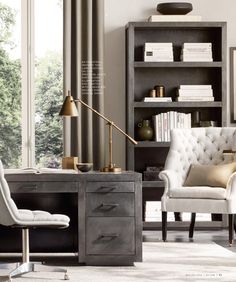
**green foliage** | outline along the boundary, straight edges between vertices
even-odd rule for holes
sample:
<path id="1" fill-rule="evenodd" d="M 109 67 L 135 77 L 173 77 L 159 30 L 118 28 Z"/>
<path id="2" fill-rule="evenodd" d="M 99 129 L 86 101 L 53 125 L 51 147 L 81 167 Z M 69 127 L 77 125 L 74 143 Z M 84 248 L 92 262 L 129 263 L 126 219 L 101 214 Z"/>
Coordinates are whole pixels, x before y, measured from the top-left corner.
<path id="1" fill-rule="evenodd" d="M 0 3 L 0 42 L 1 46 L 7 45 L 11 45 L 14 43 L 10 41 L 12 33 L 12 29 L 15 24 L 15 14 L 16 14 L 14 10 L 8 6 L 2 3 Z"/>
<path id="2" fill-rule="evenodd" d="M 21 77 L 21 69 L 19 60 L 11 60 L 4 48 L 4 46 L 11 44 L 10 39 L 12 25 L 15 23 L 13 10 L 6 5 L 0 4 L 0 75 L 0 130 L 1 134 L 0 143 L 0 157 L 2 160 L 5 167 L 17 167 L 20 165 L 21 149 Z"/>
<path id="3" fill-rule="evenodd" d="M 63 98 L 62 91 L 63 88 L 62 83 L 63 69 L 61 55 L 54 53 L 48 53 L 46 56 L 38 61 L 36 67 L 36 79 L 35 83 L 36 93 L 35 92 L 36 99 L 35 103 L 36 109 L 35 137 L 36 143 L 36 164 L 49 167 L 58 167 L 61 162 L 60 159 L 62 155 L 62 121 L 58 115 L 60 107 Z M 10 167 L 21 167 L 21 73 L 21 66 L 20 61 L 11 59 L 4 47 L 12 47 L 11 36 L 11 30 L 15 23 L 14 19 L 15 15 L 14 11 L 9 7 L 0 3 L 0 90 L 0 130 L 1 134 L 0 141 L 0 158 L 3 162 L 5 168 Z"/>
<path id="4" fill-rule="evenodd" d="M 62 145 L 62 120 L 58 114 L 63 101 L 63 95 L 62 91 L 63 87 L 63 78 L 62 80 L 63 72 L 62 59 L 60 54 L 49 52 L 46 56 L 38 61 L 36 73 L 36 101 L 35 99 L 36 107 L 35 139 L 36 141 L 36 164 L 49 167 L 58 167 L 59 165 L 63 150 Z"/>

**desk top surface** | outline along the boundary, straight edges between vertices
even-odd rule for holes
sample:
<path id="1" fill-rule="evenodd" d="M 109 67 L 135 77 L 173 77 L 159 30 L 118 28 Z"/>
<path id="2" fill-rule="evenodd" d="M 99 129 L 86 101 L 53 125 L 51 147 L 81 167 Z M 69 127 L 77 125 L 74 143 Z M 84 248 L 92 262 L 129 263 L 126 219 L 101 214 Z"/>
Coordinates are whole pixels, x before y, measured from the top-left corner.
<path id="1" fill-rule="evenodd" d="M 60 171 L 60 173 L 52 172 L 54 173 L 46 172 L 37 173 L 31 172 L 23 172 L 19 170 L 19 172 L 15 171 L 6 171 L 5 176 L 6 180 L 11 182 L 32 181 L 59 181 L 66 182 L 95 181 L 141 181 L 141 174 L 136 172 L 128 171 L 124 171 L 120 173 L 108 173 L 96 171 L 86 172 L 88 173 L 72 172 L 74 171 L 62 173 L 64 172 Z"/>

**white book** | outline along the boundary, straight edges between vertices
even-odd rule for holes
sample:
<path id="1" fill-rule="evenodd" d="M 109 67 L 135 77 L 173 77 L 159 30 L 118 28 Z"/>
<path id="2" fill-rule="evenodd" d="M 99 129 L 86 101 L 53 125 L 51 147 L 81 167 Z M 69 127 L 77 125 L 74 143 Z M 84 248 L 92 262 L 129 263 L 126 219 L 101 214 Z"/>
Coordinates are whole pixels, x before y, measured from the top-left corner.
<path id="1" fill-rule="evenodd" d="M 188 118 L 187 114 L 184 114 L 183 118 L 184 128 L 188 128 Z"/>
<path id="2" fill-rule="evenodd" d="M 190 48 L 188 49 L 193 48 L 197 48 L 195 47 L 200 48 L 201 46 L 201 48 L 205 47 L 203 48 L 210 48 L 212 47 L 212 43 L 210 42 L 191 42 L 193 43 L 186 42 L 188 43 L 183 43 L 183 48 Z"/>
<path id="3" fill-rule="evenodd" d="M 197 15 L 153 15 L 148 18 L 149 23 L 150 22 L 184 22 L 192 22 L 201 21 L 202 19 L 202 17 Z"/>
<path id="4" fill-rule="evenodd" d="M 205 90 L 209 89 L 208 90 L 212 89 L 212 85 L 181 85 L 180 84 L 179 89 L 184 90 L 203 90 L 207 89 Z"/>
<path id="5" fill-rule="evenodd" d="M 169 56 L 173 57 L 173 51 L 171 50 L 172 51 L 158 50 L 154 50 L 152 51 L 145 51 L 144 54 L 146 56 L 151 56 L 155 57 L 162 56 Z"/>
<path id="6" fill-rule="evenodd" d="M 169 143 L 170 139 L 170 112 L 167 112 L 167 140 Z"/>
<path id="7" fill-rule="evenodd" d="M 182 58 L 182 61 L 185 62 L 213 62 L 213 59 L 211 58 L 203 58 L 205 59 L 201 58 L 196 58 L 198 57 L 194 58 Z"/>
<path id="8" fill-rule="evenodd" d="M 77 174 L 79 173 L 75 170 L 71 169 L 62 169 L 46 168 L 28 167 L 24 168 L 18 169 L 4 169 L 4 173 L 6 174 L 10 174 L 14 173 L 19 174 L 49 174 L 53 173 L 58 174 Z"/>
<path id="9" fill-rule="evenodd" d="M 191 102 L 195 101 L 193 102 L 202 101 L 214 101 L 214 97 L 178 97 L 177 96 L 176 101 L 181 102 L 187 101 Z"/>
<path id="10" fill-rule="evenodd" d="M 173 57 L 162 58 L 158 57 L 149 57 L 145 56 L 144 58 L 144 62 L 173 62 Z"/>
<path id="11" fill-rule="evenodd" d="M 164 58 L 169 59 L 173 59 L 173 54 L 159 54 L 151 55 L 148 53 L 146 54 L 145 52 L 144 57 L 144 58 L 148 58 L 159 59 L 166 59 Z"/>
<path id="12" fill-rule="evenodd" d="M 152 46 L 154 47 L 150 46 L 150 47 L 145 46 L 144 49 L 146 51 L 170 51 L 168 52 L 173 51 L 173 46 Z"/>
<path id="13" fill-rule="evenodd" d="M 196 47 L 188 48 L 190 47 L 186 47 L 182 49 L 182 51 L 192 53 L 192 52 L 207 53 L 212 52 L 212 48 L 206 47 Z"/>
<path id="14" fill-rule="evenodd" d="M 172 98 L 170 97 L 145 97 L 144 100 L 144 102 L 171 102 L 172 100 Z"/>
<path id="15" fill-rule="evenodd" d="M 195 89 L 194 90 L 186 89 L 188 90 L 184 89 L 179 89 L 178 92 L 179 96 L 184 96 L 193 97 L 204 96 L 202 97 L 207 96 L 209 97 L 213 96 L 213 90 L 211 89 L 203 89 L 199 90 Z"/>
<path id="16" fill-rule="evenodd" d="M 174 128 L 174 111 L 170 111 L 170 130 Z"/>
<path id="17" fill-rule="evenodd" d="M 144 47 L 145 45 L 145 51 L 146 49 L 150 50 L 154 50 L 162 48 L 166 48 L 171 49 L 173 48 L 173 43 L 171 42 L 145 42 Z"/>
<path id="18" fill-rule="evenodd" d="M 158 141 L 161 142 L 162 140 L 162 117 L 160 113 L 158 116 L 158 132 L 159 130 L 158 137 L 159 135 Z"/>
<path id="19" fill-rule="evenodd" d="M 189 54 L 188 52 L 188 54 L 184 53 L 180 56 L 184 57 L 189 58 L 201 57 L 199 58 L 212 58 L 212 54 L 208 54 L 194 53 Z"/>
<path id="20" fill-rule="evenodd" d="M 164 125 L 163 123 L 164 133 L 164 140 L 162 141 L 167 142 L 168 140 L 168 132 L 167 134 L 168 128 L 168 123 L 167 116 L 167 112 L 165 112 L 163 116 L 163 121 Z"/>
<path id="21" fill-rule="evenodd" d="M 176 111 L 174 111 L 173 114 L 173 128 L 176 128 L 177 126 L 176 119 L 177 121 L 176 116 Z"/>
<path id="22" fill-rule="evenodd" d="M 164 113 L 161 113 L 160 116 L 160 131 L 161 135 L 160 140 L 162 143 L 164 140 Z"/>
<path id="23" fill-rule="evenodd" d="M 183 50 L 181 53 L 181 56 L 196 56 L 207 57 L 212 56 L 212 52 L 188 52 Z"/>

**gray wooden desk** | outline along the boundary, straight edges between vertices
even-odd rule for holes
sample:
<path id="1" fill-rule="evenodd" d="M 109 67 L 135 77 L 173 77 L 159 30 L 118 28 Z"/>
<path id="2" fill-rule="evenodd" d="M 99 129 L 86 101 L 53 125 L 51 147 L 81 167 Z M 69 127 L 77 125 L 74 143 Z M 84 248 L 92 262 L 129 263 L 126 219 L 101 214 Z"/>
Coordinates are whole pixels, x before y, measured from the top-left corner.
<path id="1" fill-rule="evenodd" d="M 5 174 L 13 197 L 19 208 L 34 209 L 40 209 L 55 213 L 62 213 L 66 214 L 71 218 L 70 227 L 64 230 L 32 230 L 30 243 L 32 252 L 78 252 L 79 256 L 79 262 L 91 265 L 132 265 L 134 261 L 142 261 L 142 206 L 141 175 L 134 172 L 123 172 L 119 174 L 94 172 L 89 173 L 67 174 L 46 173 L 38 174 Z M 11 230 L 7 227 L 1 227 L 0 232 L 1 239 L 0 252 L 13 252 L 20 251 L 20 235 L 17 230 Z"/>

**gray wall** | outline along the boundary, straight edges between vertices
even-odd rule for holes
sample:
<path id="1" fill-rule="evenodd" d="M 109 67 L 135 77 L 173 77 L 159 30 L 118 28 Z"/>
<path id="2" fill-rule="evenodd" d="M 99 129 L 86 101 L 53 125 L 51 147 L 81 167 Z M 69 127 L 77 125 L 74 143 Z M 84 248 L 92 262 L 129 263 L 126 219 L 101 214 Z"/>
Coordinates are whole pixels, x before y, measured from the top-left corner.
<path id="1" fill-rule="evenodd" d="M 179 1 L 167 0 L 163 1 L 145 0 L 105 0 L 105 74 L 106 72 L 105 81 L 105 113 L 112 119 L 122 128 L 125 129 L 125 25 L 130 21 L 144 21 L 151 15 L 156 13 L 155 9 L 157 4 L 161 2 L 177 2 Z M 226 21 L 228 26 L 228 47 L 236 46 L 236 18 L 235 14 L 236 8 L 236 0 L 230 0 L 225 1 L 219 0 L 194 0 L 190 1 L 193 5 L 194 11 L 190 14 L 201 15 L 203 21 Z M 125 167 L 125 137 L 115 132 L 114 137 L 114 160 L 116 164 Z M 228 84 L 228 96 L 229 94 L 229 82 Z"/>

